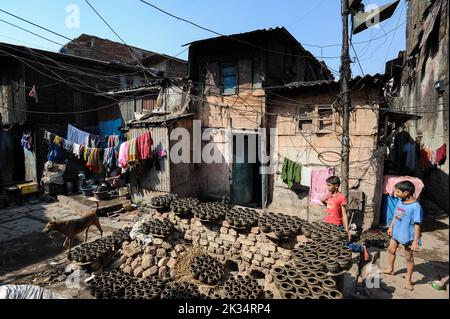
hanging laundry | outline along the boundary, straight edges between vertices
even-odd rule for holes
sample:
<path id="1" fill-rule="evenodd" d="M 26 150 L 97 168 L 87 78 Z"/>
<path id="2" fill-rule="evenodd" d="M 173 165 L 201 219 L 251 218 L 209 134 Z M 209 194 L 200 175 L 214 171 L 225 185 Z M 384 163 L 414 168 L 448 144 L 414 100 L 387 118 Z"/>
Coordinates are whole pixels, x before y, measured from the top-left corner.
<path id="1" fill-rule="evenodd" d="M 61 137 L 56 135 L 53 141 L 54 144 L 59 145 L 61 146 L 64 139 Z"/>
<path id="2" fill-rule="evenodd" d="M 394 196 L 395 190 L 395 186 L 398 182 L 405 181 L 409 181 L 413 183 L 415 187 L 415 189 L 414 198 L 418 199 L 424 187 L 423 181 L 419 179 L 419 178 L 407 176 L 402 176 L 386 175 L 384 176 L 383 185 L 383 192 L 384 194 L 388 194 L 392 196 Z"/>
<path id="3" fill-rule="evenodd" d="M 73 147 L 72 151 L 75 157 L 80 158 L 80 145 L 76 143 L 73 143 Z"/>
<path id="4" fill-rule="evenodd" d="M 294 183 L 299 183 L 301 179 L 301 168 L 302 168 L 300 164 L 294 162 L 287 158 L 284 159 L 282 170 L 282 180 L 286 183 L 287 183 L 289 188 L 293 187 Z"/>
<path id="5" fill-rule="evenodd" d="M 33 146 L 32 135 L 30 130 L 26 130 L 23 134 L 21 139 L 21 143 L 22 147 L 30 151 L 34 150 L 33 149 Z"/>
<path id="6" fill-rule="evenodd" d="M 325 168 L 321 169 L 314 169 L 311 173 L 311 185 L 309 193 L 309 203 L 313 205 L 324 205 L 321 201 L 322 198 L 325 197 L 328 191 L 326 181 L 327 178 L 334 175 L 334 168 Z"/>
<path id="7" fill-rule="evenodd" d="M 117 166 L 117 162 L 115 154 L 115 150 L 114 147 L 110 147 L 110 148 L 105 149 L 103 159 L 103 165 L 110 170 L 115 168 Z"/>
<path id="8" fill-rule="evenodd" d="M 302 166 L 301 175 L 300 185 L 310 187 L 311 185 L 311 176 L 312 168 L 307 166 Z"/>
<path id="9" fill-rule="evenodd" d="M 37 86 L 33 85 L 31 90 L 28 95 L 30 97 L 34 98 L 35 102 L 35 103 L 39 103 L 39 101 L 37 93 L 36 87 Z"/>
<path id="10" fill-rule="evenodd" d="M 86 166 L 88 168 L 93 172 L 100 172 L 102 171 L 102 167 L 100 158 L 101 158 L 100 150 L 97 148 L 91 148 L 89 152 L 89 156 L 87 161 Z"/>
<path id="11" fill-rule="evenodd" d="M 63 142 L 63 147 L 66 151 L 71 152 L 73 151 L 73 147 L 74 143 L 70 141 L 64 139 Z"/>
<path id="12" fill-rule="evenodd" d="M 138 155 L 138 151 L 137 147 L 136 138 L 129 140 L 128 157 L 128 165 L 132 165 L 136 163 L 139 159 Z"/>
<path id="13" fill-rule="evenodd" d="M 119 145 L 119 136 L 117 135 L 112 135 L 108 137 L 108 148 L 113 147 L 115 147 Z"/>
<path id="14" fill-rule="evenodd" d="M 417 171 L 416 170 L 417 157 L 416 152 L 416 144 L 413 142 L 408 142 L 404 147 L 404 149 L 406 153 L 406 163 L 405 163 L 408 168 L 409 169 L 413 172 Z"/>
<path id="15" fill-rule="evenodd" d="M 447 155 L 446 144 L 444 144 L 436 150 L 436 161 L 437 165 L 444 165 L 446 160 Z"/>
<path id="16" fill-rule="evenodd" d="M 44 139 L 48 141 L 48 143 L 51 139 L 51 133 L 47 131 L 45 131 L 44 134 Z"/>
<path id="17" fill-rule="evenodd" d="M 67 134 L 67 138 L 68 140 L 81 145 L 89 146 L 89 133 L 87 133 L 69 124 L 68 125 Z"/>
<path id="18" fill-rule="evenodd" d="M 119 165 L 122 169 L 126 169 L 128 166 L 128 155 L 129 143 L 127 142 L 125 142 L 121 144 L 119 150 L 119 154 L 118 161 Z"/>
<path id="19" fill-rule="evenodd" d="M 152 152 L 151 150 L 153 143 L 151 136 L 151 134 L 149 131 L 141 135 L 136 138 L 137 147 L 139 158 L 140 160 L 144 160 L 149 159 L 152 157 Z"/>

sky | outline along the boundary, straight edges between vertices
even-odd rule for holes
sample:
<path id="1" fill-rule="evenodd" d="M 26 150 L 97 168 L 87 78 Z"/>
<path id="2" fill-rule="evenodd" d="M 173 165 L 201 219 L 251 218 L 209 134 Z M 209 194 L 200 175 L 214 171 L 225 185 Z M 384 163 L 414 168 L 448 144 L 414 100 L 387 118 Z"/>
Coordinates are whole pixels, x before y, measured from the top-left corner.
<path id="1" fill-rule="evenodd" d="M 151 3 L 171 13 L 223 34 L 235 34 L 265 28 L 284 27 L 308 50 L 319 59 L 323 59 L 330 68 L 339 71 L 342 35 L 342 19 L 340 13 L 340 0 L 234 0 L 222 1 L 200 0 L 147 0 Z M 209 32 L 202 30 L 166 15 L 137 0 L 88 0 L 127 44 L 152 51 L 188 59 L 188 53 L 183 45 L 193 41 L 217 36 Z M 84 0 L 0 0 L 0 8 L 73 39 L 84 33 L 120 42 L 117 37 L 92 10 Z M 385 62 L 397 57 L 399 51 L 405 49 L 405 26 L 407 6 L 406 0 L 402 0 L 393 16 L 380 24 L 354 36 L 352 40 L 356 54 L 351 47 L 350 53 L 353 62 L 358 55 L 361 67 L 356 63 L 352 64 L 352 75 L 384 73 Z M 59 51 L 61 45 L 50 42 L 0 21 L 0 42 L 4 42 L 53 51 Z M 13 23 L 62 44 L 68 41 L 8 15 L 0 11 L 0 19 Z M 363 0 L 364 5 L 383 5 L 393 0 Z M 336 45 L 331 47 L 321 48 L 315 46 Z M 79 20 L 70 19 L 76 16 L 79 11 Z"/>

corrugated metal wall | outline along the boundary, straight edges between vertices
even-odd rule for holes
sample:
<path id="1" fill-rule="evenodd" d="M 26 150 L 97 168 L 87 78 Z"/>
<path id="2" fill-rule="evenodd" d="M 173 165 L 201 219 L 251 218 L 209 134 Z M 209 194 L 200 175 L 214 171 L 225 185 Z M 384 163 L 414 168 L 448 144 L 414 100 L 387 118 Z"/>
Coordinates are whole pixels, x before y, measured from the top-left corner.
<path id="1" fill-rule="evenodd" d="M 167 158 L 159 160 L 160 170 L 155 170 L 155 163 L 153 166 L 147 173 L 142 176 L 138 176 L 135 174 L 131 173 L 131 182 L 134 186 L 139 185 L 141 191 L 145 190 L 149 190 L 165 192 L 171 192 L 171 187 L 170 178 L 171 174 L 169 162 L 169 155 Z M 153 142 L 152 150 L 156 150 L 165 149 L 169 154 L 169 141 L 168 128 L 165 127 L 161 128 L 145 128 L 131 129 L 129 133 L 129 138 L 134 138 L 147 131 L 150 131 L 152 136 Z"/>
<path id="2" fill-rule="evenodd" d="M 137 112 L 142 112 L 143 107 L 142 106 L 142 99 L 130 99 L 119 103 L 120 110 L 122 117 L 123 121 L 126 123 L 131 120 L 135 120 L 134 113 Z"/>

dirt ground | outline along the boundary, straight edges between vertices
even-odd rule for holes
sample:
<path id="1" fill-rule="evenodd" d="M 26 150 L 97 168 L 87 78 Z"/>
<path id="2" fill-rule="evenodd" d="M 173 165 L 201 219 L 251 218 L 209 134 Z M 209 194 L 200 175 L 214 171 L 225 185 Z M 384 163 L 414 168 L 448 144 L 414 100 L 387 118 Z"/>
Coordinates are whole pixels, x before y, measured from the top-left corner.
<path id="1" fill-rule="evenodd" d="M 68 219 L 80 216 L 66 204 L 58 203 L 30 205 L 0 211 L 0 285 L 7 284 L 17 284 L 29 280 L 32 276 L 44 271 L 54 270 L 63 267 L 67 264 L 66 252 L 62 245 L 64 238 L 58 234 L 48 235 L 41 232 L 44 226 L 50 219 Z M 386 261 L 386 254 L 385 250 L 370 249 L 374 261 L 364 268 L 354 292 L 354 298 L 391 299 L 431 298 L 436 299 L 449 298 L 448 288 L 449 268 L 448 262 L 449 258 L 449 216 L 430 201 L 422 200 L 425 214 L 424 219 L 423 245 L 415 259 L 417 264 L 413 278 L 416 289 L 412 292 L 403 289 L 403 277 L 406 271 L 403 256 L 400 250 L 396 263 L 397 274 L 393 276 L 380 276 L 380 282 L 379 287 L 367 287 L 365 280 L 372 271 L 367 273 L 368 267 L 377 268 L 383 267 Z M 120 219 L 100 218 L 105 236 L 117 229 L 132 225 L 139 213 L 136 211 L 121 215 Z M 63 281 L 49 286 L 53 291 L 61 293 L 67 298 L 92 298 L 84 290 L 68 289 Z M 447 288 L 444 292 L 433 289 L 429 283 L 434 280 L 441 280 Z M 101 236 L 95 228 L 91 228 L 89 235 L 89 242 Z M 80 236 L 78 243 L 83 240 Z"/>
<path id="2" fill-rule="evenodd" d="M 380 270 L 386 266 L 387 262 L 387 255 L 385 250 L 371 249 L 371 255 L 375 258 L 372 262 L 364 268 L 359 283 L 356 294 L 359 298 L 384 299 L 449 299 L 448 285 L 449 279 L 449 216 L 436 205 L 427 199 L 420 200 L 424 211 L 424 219 L 422 239 L 422 245 L 419 251 L 415 256 L 415 267 L 413 275 L 414 292 L 404 289 L 404 277 L 406 273 L 406 266 L 403 248 L 398 249 L 395 265 L 395 276 L 380 274 Z M 441 281 L 446 290 L 435 290 L 430 283 L 434 281 Z M 379 278 L 379 286 L 373 285 L 375 278 Z M 368 284 L 365 280 L 369 278 Z"/>

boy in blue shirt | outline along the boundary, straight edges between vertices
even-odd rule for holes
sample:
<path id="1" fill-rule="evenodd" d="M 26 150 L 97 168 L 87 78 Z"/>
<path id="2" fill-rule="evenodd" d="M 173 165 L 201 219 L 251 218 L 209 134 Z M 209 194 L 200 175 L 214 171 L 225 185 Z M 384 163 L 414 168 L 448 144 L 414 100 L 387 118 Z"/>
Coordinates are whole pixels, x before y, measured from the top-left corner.
<path id="1" fill-rule="evenodd" d="M 421 244 L 421 228 L 423 213 L 421 206 L 412 195 L 415 193 L 415 185 L 409 181 L 403 181 L 395 184 L 395 194 L 400 200 L 397 205 L 393 219 L 389 228 L 388 233 L 391 238 L 390 244 L 388 250 L 388 265 L 383 271 L 384 274 L 394 275 L 394 264 L 396 256 L 396 252 L 399 244 L 403 245 L 405 249 L 405 256 L 407 267 L 407 272 L 405 280 L 405 289 L 413 291 L 412 277 L 414 266 L 414 260 L 413 253 L 418 251 Z"/>

